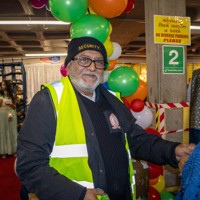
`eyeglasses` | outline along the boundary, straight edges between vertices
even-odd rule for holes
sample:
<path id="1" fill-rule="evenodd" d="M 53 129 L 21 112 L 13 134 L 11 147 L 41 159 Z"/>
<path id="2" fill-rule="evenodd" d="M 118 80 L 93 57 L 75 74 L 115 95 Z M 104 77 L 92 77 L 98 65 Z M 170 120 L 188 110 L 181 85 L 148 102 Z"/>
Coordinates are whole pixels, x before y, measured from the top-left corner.
<path id="1" fill-rule="evenodd" d="M 99 69 L 103 70 L 107 67 L 104 66 L 108 63 L 106 62 L 105 61 L 100 59 L 94 60 L 93 60 L 88 57 L 76 57 L 71 60 L 78 60 L 78 64 L 83 67 L 87 67 L 86 68 L 90 66 L 92 63 L 93 61 L 95 65 L 96 70 L 97 69 Z"/>

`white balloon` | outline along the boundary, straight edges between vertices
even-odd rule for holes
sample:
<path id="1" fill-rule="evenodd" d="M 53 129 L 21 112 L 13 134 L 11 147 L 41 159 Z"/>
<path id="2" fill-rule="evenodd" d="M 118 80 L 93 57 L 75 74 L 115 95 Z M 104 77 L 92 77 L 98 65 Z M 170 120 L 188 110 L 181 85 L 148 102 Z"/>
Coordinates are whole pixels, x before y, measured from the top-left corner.
<path id="1" fill-rule="evenodd" d="M 121 44 L 115 43 L 117 42 L 112 42 L 113 46 L 113 52 L 111 56 L 107 58 L 110 60 L 115 60 L 120 57 L 121 53 L 122 53 L 122 49 L 120 45 Z"/>
<path id="2" fill-rule="evenodd" d="M 132 115 L 136 118 L 136 124 L 140 125 L 141 127 L 145 129 L 149 127 L 151 124 L 153 120 L 153 114 L 151 110 L 146 106 L 144 106 L 144 109 L 140 112 L 135 112 L 131 110 Z"/>
<path id="3" fill-rule="evenodd" d="M 110 74 L 110 72 L 108 71 L 104 71 L 103 79 L 102 83 L 107 82 L 108 78 Z"/>

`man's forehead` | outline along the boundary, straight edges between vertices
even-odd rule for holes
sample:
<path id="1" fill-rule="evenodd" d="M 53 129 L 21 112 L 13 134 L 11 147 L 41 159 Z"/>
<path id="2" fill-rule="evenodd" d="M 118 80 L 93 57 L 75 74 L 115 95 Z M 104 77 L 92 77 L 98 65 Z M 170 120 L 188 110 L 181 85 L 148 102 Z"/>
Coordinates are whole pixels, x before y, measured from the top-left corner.
<path id="1" fill-rule="evenodd" d="M 103 59 L 103 57 L 101 53 L 93 50 L 86 50 L 82 52 L 81 52 L 75 56 L 78 56 L 76 57 L 82 56 L 93 57 L 101 59 Z"/>

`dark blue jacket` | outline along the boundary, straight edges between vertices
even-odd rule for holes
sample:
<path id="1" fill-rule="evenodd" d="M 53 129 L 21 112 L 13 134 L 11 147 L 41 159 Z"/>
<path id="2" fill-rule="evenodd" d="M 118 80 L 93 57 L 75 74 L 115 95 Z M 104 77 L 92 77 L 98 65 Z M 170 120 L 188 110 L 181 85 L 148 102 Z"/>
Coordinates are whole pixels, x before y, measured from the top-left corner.
<path id="1" fill-rule="evenodd" d="M 26 188 L 33 193 L 37 194 L 41 200 L 53 200 L 57 199 L 62 200 L 80 200 L 84 195 L 86 190 L 87 189 L 59 174 L 55 169 L 49 166 L 49 156 L 51 153 L 55 138 L 56 128 L 56 117 L 51 98 L 47 89 L 38 92 L 33 98 L 28 110 L 26 118 L 22 127 L 18 138 L 17 153 L 17 172 L 21 181 Z M 130 150 L 133 158 L 148 161 L 160 165 L 169 164 L 177 168 L 177 161 L 175 155 L 175 147 L 180 143 L 166 141 L 155 135 L 151 135 L 135 123 L 135 119 L 128 108 L 113 95 L 102 86 L 98 86 L 99 93 L 103 95 L 112 106 L 116 114 L 123 131 L 127 133 Z M 98 158 L 98 169 L 92 169 L 94 180 L 102 181 L 102 184 L 105 184 L 106 176 L 104 169 L 105 164 L 97 148 L 94 152 L 95 140 L 90 138 L 86 141 L 91 143 L 87 145 L 92 149 L 88 151 L 89 158 L 89 162 L 92 162 Z M 94 132 L 94 128 L 89 117 L 82 101 L 77 95 L 78 100 L 83 118 L 83 123 L 85 128 L 85 132 L 88 133 Z M 91 137 L 89 133 L 86 137 Z M 100 169 L 102 173 L 97 173 Z"/>

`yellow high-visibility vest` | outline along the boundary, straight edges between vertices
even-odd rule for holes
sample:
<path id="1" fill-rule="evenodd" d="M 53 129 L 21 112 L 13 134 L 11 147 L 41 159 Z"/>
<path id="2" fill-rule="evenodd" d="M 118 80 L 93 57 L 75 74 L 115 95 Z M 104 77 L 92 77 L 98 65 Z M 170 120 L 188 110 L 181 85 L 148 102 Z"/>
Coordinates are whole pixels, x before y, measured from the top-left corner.
<path id="1" fill-rule="evenodd" d="M 59 173 L 80 184 L 85 187 L 90 188 L 94 188 L 92 173 L 90 168 L 88 164 L 88 155 L 86 143 L 85 132 L 82 119 L 81 114 L 75 92 L 68 77 L 62 77 L 61 81 L 57 81 L 50 84 L 44 84 L 49 90 L 51 94 L 57 115 L 57 120 L 56 133 L 54 145 L 50 157 L 50 166 L 56 169 Z M 135 181 L 133 169 L 132 162 L 128 145 L 127 138 L 126 141 L 126 148 L 128 152 L 129 156 L 129 167 L 130 179 L 133 197 L 135 196 Z"/>

